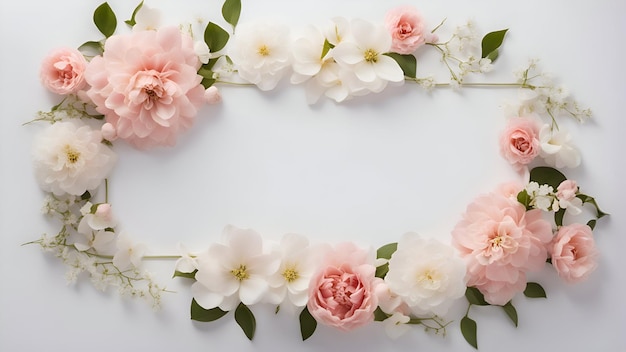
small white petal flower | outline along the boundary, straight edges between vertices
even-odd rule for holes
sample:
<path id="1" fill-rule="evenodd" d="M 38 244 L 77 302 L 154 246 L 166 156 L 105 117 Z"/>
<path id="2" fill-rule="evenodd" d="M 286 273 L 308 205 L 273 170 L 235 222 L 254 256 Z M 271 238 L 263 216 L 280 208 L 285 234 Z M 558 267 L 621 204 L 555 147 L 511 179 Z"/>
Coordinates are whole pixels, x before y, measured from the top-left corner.
<path id="1" fill-rule="evenodd" d="M 580 152 L 574 147 L 570 145 L 571 137 L 566 131 L 562 130 L 556 131 L 552 131 L 550 125 L 545 124 L 540 131 L 539 138 L 541 147 L 540 156 L 549 164 L 557 168 L 561 168 L 566 167 L 573 168 L 580 165 L 581 159 Z"/>
<path id="2" fill-rule="evenodd" d="M 117 250 L 113 258 L 113 264 L 120 270 L 125 270 L 134 267 L 136 268 L 140 266 L 142 257 L 143 257 L 145 250 L 145 246 L 141 244 L 137 244 L 133 243 L 126 233 L 121 232 L 116 242 Z"/>
<path id="3" fill-rule="evenodd" d="M 196 260 L 182 243 L 179 243 L 178 246 L 179 252 L 181 253 L 181 257 L 177 261 L 175 265 L 175 270 L 184 273 L 191 273 L 197 269 L 197 264 Z"/>
<path id="4" fill-rule="evenodd" d="M 136 23 L 133 27 L 133 31 L 155 30 L 159 28 L 161 20 L 161 13 L 158 9 L 154 9 L 149 7 L 144 4 L 137 12 L 135 16 L 135 21 Z"/>
<path id="5" fill-rule="evenodd" d="M 81 233 L 82 236 L 79 237 L 74 244 L 75 248 L 80 251 L 85 251 L 92 248 L 98 253 L 104 253 L 108 246 L 113 241 L 115 237 L 115 233 L 110 231 L 101 230 L 99 231 L 90 231 L 87 233 Z"/>
<path id="6" fill-rule="evenodd" d="M 410 321 L 410 317 L 399 312 L 394 312 L 393 315 L 383 321 L 384 326 L 386 334 L 392 339 L 396 339 L 406 333 L 410 328 L 407 323 Z"/>
<path id="7" fill-rule="evenodd" d="M 207 44 L 203 41 L 195 41 L 194 44 L 194 50 L 197 55 L 198 55 L 199 59 L 203 64 L 207 64 L 211 58 L 211 55 L 210 50 Z"/>

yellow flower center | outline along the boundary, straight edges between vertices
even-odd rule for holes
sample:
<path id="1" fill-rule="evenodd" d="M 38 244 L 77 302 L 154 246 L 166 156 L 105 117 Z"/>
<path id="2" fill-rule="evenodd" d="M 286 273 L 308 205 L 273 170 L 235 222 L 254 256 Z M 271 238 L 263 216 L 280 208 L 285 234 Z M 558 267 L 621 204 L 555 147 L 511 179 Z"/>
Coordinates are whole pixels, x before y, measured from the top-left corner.
<path id="1" fill-rule="evenodd" d="M 64 149 L 66 156 L 67 163 L 72 164 L 76 163 L 80 157 L 80 153 L 69 145 L 66 145 Z"/>
<path id="2" fill-rule="evenodd" d="M 290 283 L 296 280 L 300 277 L 298 272 L 295 267 L 289 267 L 283 271 L 282 275 L 287 282 Z"/>
<path id="3" fill-rule="evenodd" d="M 247 273 L 247 269 L 245 265 L 241 265 L 236 269 L 234 269 L 230 271 L 233 276 L 235 276 L 236 279 L 240 281 L 243 281 L 249 278 L 251 276 Z"/>
<path id="4" fill-rule="evenodd" d="M 268 47 L 266 45 L 262 45 L 262 46 L 258 48 L 258 54 L 261 56 L 268 56 L 270 55 L 270 51 Z"/>
<path id="5" fill-rule="evenodd" d="M 378 54 L 375 50 L 371 49 L 367 49 L 364 53 L 364 58 L 366 62 L 371 63 L 376 63 L 378 60 Z"/>

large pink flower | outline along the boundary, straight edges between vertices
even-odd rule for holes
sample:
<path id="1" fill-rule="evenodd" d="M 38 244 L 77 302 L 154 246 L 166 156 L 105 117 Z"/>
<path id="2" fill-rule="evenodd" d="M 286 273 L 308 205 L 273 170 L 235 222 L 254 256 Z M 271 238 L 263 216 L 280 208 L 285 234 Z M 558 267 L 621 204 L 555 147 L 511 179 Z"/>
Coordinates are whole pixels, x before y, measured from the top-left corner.
<path id="1" fill-rule="evenodd" d="M 538 138 L 539 134 L 539 124 L 530 118 L 522 117 L 516 117 L 511 119 L 505 129 L 500 136 L 500 151 L 503 157 L 511 164 L 517 167 L 529 164 L 540 153 L 540 143 Z"/>
<path id="2" fill-rule="evenodd" d="M 561 278 L 568 282 L 574 283 L 584 280 L 597 266 L 596 259 L 598 254 L 592 232 L 590 227 L 584 224 L 575 223 L 560 228 L 555 237 L 551 249 L 552 264 Z"/>
<path id="3" fill-rule="evenodd" d="M 516 293 L 524 290 L 526 283 L 526 272 L 539 270 L 543 267 L 547 258 L 547 246 L 552 238 L 551 224 L 542 219 L 541 211 L 536 209 L 527 212 L 522 204 L 500 193 L 491 193 L 479 197 L 468 206 L 462 220 L 457 224 L 452 233 L 452 243 L 458 250 L 467 263 L 469 280 L 467 286 L 475 286 L 484 294 L 486 301 L 492 304 L 505 305 Z"/>
<path id="4" fill-rule="evenodd" d="M 60 48 L 53 51 L 47 56 L 44 59 L 41 66 L 40 77 L 43 85 L 52 92 L 63 95 L 75 93 L 85 86 L 85 79 L 84 74 L 87 66 L 87 62 L 82 54 L 78 50 L 69 48 Z"/>
<path id="5" fill-rule="evenodd" d="M 386 14 L 385 21 L 385 25 L 392 37 L 392 42 L 391 51 L 402 54 L 411 54 L 419 47 L 425 43 L 435 40 L 435 37 L 424 29 L 424 22 L 419 12 L 414 7 L 408 6 L 404 6 L 392 9 Z"/>
<path id="6" fill-rule="evenodd" d="M 378 299 L 374 291 L 375 285 L 381 281 L 375 277 L 375 268 L 372 262 L 374 258 L 368 258 L 368 253 L 358 248 L 353 243 L 344 243 L 337 246 L 326 254 L 322 268 L 311 280 L 309 291 L 308 309 L 313 317 L 319 322 L 347 331 L 372 322 L 374 317 L 373 313 L 378 305 Z"/>
<path id="7" fill-rule="evenodd" d="M 158 145 L 174 145 L 177 134 L 189 128 L 199 108 L 204 102 L 204 88 L 200 83 L 202 79 L 197 73 L 200 62 L 195 52 L 192 39 L 175 27 L 168 27 L 153 31 L 142 31 L 124 35 L 111 36 L 106 42 L 104 54 L 93 59 L 90 63 L 85 74 L 87 82 L 92 86 L 87 93 L 96 105 L 98 111 L 106 116 L 106 121 L 111 124 L 115 131 L 114 135 L 127 141 L 140 148 L 146 148 Z"/>

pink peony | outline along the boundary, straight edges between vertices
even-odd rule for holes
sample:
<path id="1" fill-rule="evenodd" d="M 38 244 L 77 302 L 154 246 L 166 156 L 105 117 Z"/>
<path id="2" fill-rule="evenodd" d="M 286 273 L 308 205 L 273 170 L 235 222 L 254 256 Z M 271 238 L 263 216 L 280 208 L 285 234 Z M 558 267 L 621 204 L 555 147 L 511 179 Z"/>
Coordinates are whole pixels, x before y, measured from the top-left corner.
<path id="1" fill-rule="evenodd" d="M 353 243 L 344 243 L 337 246 L 326 254 L 321 270 L 313 276 L 310 284 L 309 293 L 308 309 L 313 317 L 319 322 L 336 327 L 344 331 L 348 331 L 373 321 L 374 317 L 373 313 L 378 305 L 378 300 L 374 291 L 377 283 L 382 280 L 375 278 L 375 268 L 373 264 L 373 256 L 369 258 L 368 253 L 358 248 Z"/>
<path id="2" fill-rule="evenodd" d="M 41 66 L 40 77 L 43 85 L 52 92 L 63 95 L 71 94 L 77 92 L 85 86 L 85 79 L 84 75 L 87 66 L 87 62 L 82 54 L 78 50 L 69 48 L 60 48 L 53 51 L 47 56 L 44 59 Z"/>
<path id="3" fill-rule="evenodd" d="M 538 138 L 539 134 L 539 126 L 535 121 L 530 118 L 522 117 L 517 117 L 510 120 L 507 126 L 500 136 L 500 151 L 503 157 L 511 164 L 518 167 L 528 164 L 540 153 L 540 143 Z"/>
<path id="4" fill-rule="evenodd" d="M 515 200 L 500 193 L 491 193 L 479 197 L 468 206 L 462 220 L 457 224 L 452 233 L 452 243 L 466 261 L 469 279 L 468 286 L 475 286 L 483 293 L 487 302 L 498 305 L 505 305 L 516 293 L 524 290 L 526 283 L 526 272 L 539 270 L 543 267 L 547 258 L 547 246 L 552 238 L 551 224 L 541 218 L 541 210 L 526 211 L 524 206 Z"/>
<path id="5" fill-rule="evenodd" d="M 115 131 L 109 134 L 125 140 L 142 149 L 160 145 L 174 146 L 178 134 L 191 126 L 200 106 L 205 102 L 203 85 L 199 84 L 203 78 L 197 74 L 200 62 L 194 50 L 193 40 L 176 27 L 167 27 L 154 31 L 142 31 L 124 35 L 111 36 L 106 42 L 104 54 L 93 59 L 87 68 L 85 75 L 87 81 L 91 86 L 87 93 L 96 105 L 99 112 L 105 115 L 106 121 L 112 125 Z"/>
<path id="6" fill-rule="evenodd" d="M 411 54 L 419 47 L 428 41 L 434 40 L 433 34 L 424 31 L 424 24 L 420 13 L 413 6 L 404 6 L 392 9 L 386 14 L 385 21 L 385 25 L 392 37 L 392 42 L 391 51 L 401 54 Z"/>
<path id="7" fill-rule="evenodd" d="M 551 248 L 552 264 L 561 278 L 570 283 L 579 282 L 585 279 L 597 266 L 596 259 L 598 254 L 592 232 L 590 227 L 584 224 L 575 223 L 560 228 L 555 237 Z"/>

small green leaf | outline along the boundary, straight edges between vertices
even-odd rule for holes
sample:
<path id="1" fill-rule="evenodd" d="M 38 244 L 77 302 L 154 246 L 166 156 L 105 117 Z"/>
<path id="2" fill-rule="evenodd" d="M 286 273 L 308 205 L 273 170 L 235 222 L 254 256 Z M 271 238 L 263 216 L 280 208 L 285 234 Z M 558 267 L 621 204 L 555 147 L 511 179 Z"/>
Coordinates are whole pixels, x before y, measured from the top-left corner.
<path id="1" fill-rule="evenodd" d="M 397 243 L 390 243 L 380 247 L 377 251 L 377 258 L 390 259 L 392 255 L 397 249 Z"/>
<path id="2" fill-rule="evenodd" d="M 304 341 L 311 337 L 315 331 L 317 326 L 317 322 L 310 313 L 306 305 L 299 317 L 300 325 L 300 329 L 303 342 Z"/>
<path id="3" fill-rule="evenodd" d="M 417 64 L 416 57 L 411 54 L 405 54 L 391 53 L 392 52 L 384 54 L 394 59 L 398 63 L 402 70 L 405 76 L 411 78 L 416 78 L 416 68 Z"/>
<path id="4" fill-rule="evenodd" d="M 476 322 L 467 316 L 464 316 L 460 322 L 460 326 L 462 334 L 466 341 L 472 346 L 476 349 L 478 349 L 477 344 L 477 326 Z"/>
<path id="5" fill-rule="evenodd" d="M 525 206 L 527 211 L 531 209 L 530 205 L 531 199 L 531 198 L 526 190 L 523 190 L 518 193 L 517 198 L 518 202 Z"/>
<path id="6" fill-rule="evenodd" d="M 333 44 L 328 41 L 328 39 L 325 39 L 323 47 L 323 50 L 320 59 L 323 59 L 331 49 L 335 47 Z"/>
<path id="7" fill-rule="evenodd" d="M 383 264 L 383 265 L 376 267 L 375 277 L 377 277 L 383 279 L 384 279 L 389 270 L 389 264 L 387 263 Z"/>
<path id="8" fill-rule="evenodd" d="M 202 78 L 204 79 L 201 82 L 201 83 L 205 89 L 206 89 L 212 86 L 216 81 L 215 79 Z"/>
<path id="9" fill-rule="evenodd" d="M 202 322 L 209 322 L 217 320 L 227 314 L 228 312 L 222 310 L 218 307 L 211 309 L 206 309 L 202 307 L 192 298 L 191 309 L 191 319 Z"/>
<path id="10" fill-rule="evenodd" d="M 193 272 L 187 273 L 176 270 L 173 276 L 174 277 L 179 277 L 191 279 L 195 279 L 195 274 L 196 274 L 198 270 L 194 270 Z"/>
<path id="11" fill-rule="evenodd" d="M 248 307 L 241 302 L 235 310 L 235 319 L 237 323 L 241 328 L 249 340 L 252 340 L 254 336 L 256 327 L 256 321 L 254 315 Z"/>
<path id="12" fill-rule="evenodd" d="M 530 172 L 530 181 L 536 182 L 540 185 L 547 184 L 553 187 L 555 191 L 561 183 L 567 179 L 564 174 L 557 170 L 551 167 L 535 167 Z"/>
<path id="13" fill-rule="evenodd" d="M 465 295 L 467 299 L 470 304 L 475 305 L 484 306 L 489 305 L 489 303 L 485 301 L 484 296 L 476 287 L 467 287 L 465 294 Z"/>
<path id="14" fill-rule="evenodd" d="M 117 26 L 117 20 L 115 15 L 108 3 L 104 1 L 94 12 L 93 19 L 94 23 L 100 32 L 108 39 L 114 33 Z"/>
<path id="15" fill-rule="evenodd" d="M 235 28 L 238 22 L 240 16 L 241 10 L 241 0 L 226 0 L 223 5 L 222 10 L 222 15 L 226 22 L 232 25 L 233 29 Z"/>
<path id="16" fill-rule="evenodd" d="M 596 220 L 594 219 L 587 221 L 587 225 L 593 230 L 594 230 L 596 224 Z"/>
<path id="17" fill-rule="evenodd" d="M 481 45 L 482 47 L 482 58 L 489 58 L 492 62 L 496 60 L 499 54 L 498 50 L 502 44 L 506 33 L 507 33 L 508 29 L 496 31 L 487 34 L 483 37 Z"/>
<path id="18" fill-rule="evenodd" d="M 134 10 L 130 19 L 125 21 L 125 23 L 132 27 L 136 24 L 135 18 L 137 13 L 141 8 L 143 5 L 143 0 L 142 0 Z"/>
<path id="19" fill-rule="evenodd" d="M 380 307 L 377 307 L 375 311 L 374 312 L 374 321 L 383 321 L 385 320 L 390 316 L 384 312 Z"/>
<path id="20" fill-rule="evenodd" d="M 207 45 L 212 53 L 217 52 L 224 48 L 228 41 L 230 36 L 225 30 L 218 25 L 210 21 L 205 28 L 204 36 L 204 40 Z"/>
<path id="21" fill-rule="evenodd" d="M 85 191 L 81 196 L 81 200 L 87 200 L 91 199 L 91 195 L 89 191 Z"/>
<path id="22" fill-rule="evenodd" d="M 512 321 L 516 328 L 518 325 L 518 317 L 516 309 L 512 304 L 510 300 L 509 302 L 502 306 L 503 309 L 507 315 Z"/>
<path id="23" fill-rule="evenodd" d="M 559 211 L 555 212 L 554 218 L 555 220 L 555 224 L 558 226 L 562 226 L 563 224 L 563 220 L 566 210 L 567 209 L 560 209 Z"/>
<path id="24" fill-rule="evenodd" d="M 78 47 L 78 50 L 82 52 L 88 51 L 92 51 L 93 52 L 97 55 L 101 55 L 104 51 L 103 45 L 101 42 L 97 41 L 87 41 Z"/>
<path id="25" fill-rule="evenodd" d="M 533 282 L 528 282 L 525 291 L 524 289 L 524 294 L 526 297 L 533 298 L 547 298 L 546 292 L 540 284 Z"/>
<path id="26" fill-rule="evenodd" d="M 592 204 L 595 208 L 596 209 L 597 219 L 599 219 L 605 216 L 609 215 L 609 214 L 602 211 L 600 209 L 595 199 L 594 198 L 584 194 L 579 194 L 576 196 L 584 202 L 582 203 L 588 203 Z"/>

